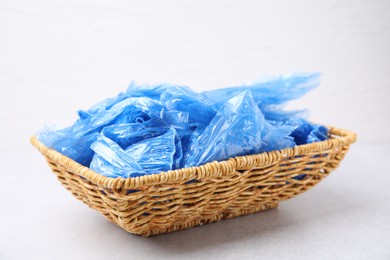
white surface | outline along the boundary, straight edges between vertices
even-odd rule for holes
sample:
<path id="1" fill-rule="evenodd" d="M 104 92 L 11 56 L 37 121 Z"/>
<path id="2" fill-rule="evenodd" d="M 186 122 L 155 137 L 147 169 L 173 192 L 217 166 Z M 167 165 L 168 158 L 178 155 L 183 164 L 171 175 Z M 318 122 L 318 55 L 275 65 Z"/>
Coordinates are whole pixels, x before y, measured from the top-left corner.
<path id="1" fill-rule="evenodd" d="M 234 259 L 238 257 L 276 259 L 390 259 L 389 159 L 390 63 L 390 1 L 368 1 L 238 1 L 80 1 L 72 0 L 50 1 L 26 1 L 0 0 L 0 133 L 2 137 L 0 197 L 0 259 L 73 259 L 132 258 L 136 259 L 191 258 L 217 258 Z M 29 136 L 47 123 L 70 124 L 75 118 L 75 111 L 124 90 L 132 79 L 145 83 L 164 81 L 187 85 L 202 90 L 237 84 L 254 79 L 263 74 L 278 74 L 292 71 L 320 71 L 323 75 L 323 85 L 294 105 L 311 108 L 312 120 L 358 131 L 359 140 L 338 170 L 316 188 L 288 202 L 282 203 L 279 209 L 158 237 L 146 239 L 127 234 L 73 198 L 61 187 L 40 156 L 28 142 Z"/>
<path id="2" fill-rule="evenodd" d="M 97 101 L 125 90 L 131 80 L 146 83 L 163 81 L 187 85 L 199 89 L 207 89 L 233 85 L 256 79 L 261 75 L 287 73 L 294 71 L 320 71 L 323 75 L 322 86 L 298 102 L 297 106 L 310 108 L 313 120 L 352 129 L 358 132 L 361 142 L 390 141 L 388 111 L 390 111 L 390 1 L 386 0 L 338 0 L 316 1 L 309 0 L 279 1 L 224 1 L 156 1 L 46 0 L 28 1 L 0 0 L 0 87 L 3 91 L 0 100 L 1 111 L 12 103 L 25 108 L 12 113 L 1 112 L 3 124 L 14 126 L 19 135 L 27 136 L 46 123 L 71 123 L 75 117 L 75 111 L 81 107 L 86 108 Z M 21 117 L 29 122 L 28 129 L 14 118 Z M 33 108 L 28 104 L 31 97 L 35 97 Z"/>

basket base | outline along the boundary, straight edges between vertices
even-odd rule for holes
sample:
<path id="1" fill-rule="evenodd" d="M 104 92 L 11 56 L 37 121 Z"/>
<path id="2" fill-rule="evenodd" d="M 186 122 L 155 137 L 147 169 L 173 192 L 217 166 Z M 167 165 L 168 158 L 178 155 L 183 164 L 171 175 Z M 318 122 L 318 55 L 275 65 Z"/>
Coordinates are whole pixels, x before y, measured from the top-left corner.
<path id="1" fill-rule="evenodd" d="M 276 208 L 278 207 L 278 202 L 263 204 L 256 207 L 246 208 L 242 209 L 238 211 L 226 213 L 222 213 L 212 217 L 213 218 L 206 218 L 188 222 L 184 224 L 178 225 L 172 225 L 171 227 L 162 229 L 154 228 L 149 229 L 147 232 L 134 232 L 134 230 L 127 230 L 126 226 L 120 226 L 125 230 L 130 233 L 146 237 L 167 233 L 183 230 L 192 227 L 200 226 L 211 223 L 219 221 L 225 219 L 229 219 L 237 217 L 251 214 Z"/>

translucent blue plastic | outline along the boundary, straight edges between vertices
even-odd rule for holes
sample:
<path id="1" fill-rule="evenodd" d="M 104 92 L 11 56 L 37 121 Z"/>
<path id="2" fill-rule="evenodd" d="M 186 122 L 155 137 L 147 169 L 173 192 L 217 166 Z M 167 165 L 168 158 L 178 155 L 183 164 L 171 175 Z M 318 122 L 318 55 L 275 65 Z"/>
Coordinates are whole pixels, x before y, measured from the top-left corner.
<path id="1" fill-rule="evenodd" d="M 127 154 L 131 156 L 138 164 L 142 166 L 144 170 L 148 173 L 157 173 L 161 171 L 165 171 L 172 170 L 176 159 L 180 160 L 180 154 L 178 158 L 174 158 L 176 151 L 175 138 L 177 134 L 175 130 L 171 127 L 165 134 L 155 137 L 143 140 L 134 144 L 130 146 L 125 150 Z"/>
<path id="2" fill-rule="evenodd" d="M 90 165 L 91 169 L 105 176 L 114 178 L 119 177 L 124 177 L 124 178 L 140 176 L 146 174 L 143 168 L 127 153 L 118 145 L 110 139 L 100 134 L 95 142 L 91 144 L 91 148 L 95 153 L 95 154 Z"/>
<path id="3" fill-rule="evenodd" d="M 104 127 L 101 132 L 106 136 L 111 139 L 115 141 L 121 148 L 125 149 L 131 145 L 142 140 L 164 134 L 170 128 L 165 122 L 158 118 L 154 118 L 149 120 L 142 123 L 125 123 L 115 124 L 108 126 Z"/>
<path id="4" fill-rule="evenodd" d="M 171 170 L 177 167 L 182 157 L 181 145 L 177 133 L 174 128 L 170 128 L 167 132 L 159 136 L 145 139 L 135 143 L 124 150 L 116 143 L 103 135 L 99 135 L 96 141 L 91 145 L 91 149 L 95 152 L 95 154 L 90 165 L 91 169 L 108 177 L 133 177 L 156 173 Z"/>
<path id="5" fill-rule="evenodd" d="M 186 162 L 184 165 L 186 167 L 200 165 L 208 162 L 221 160 L 240 155 L 257 153 L 261 151 L 262 145 L 262 133 L 266 126 L 264 117 L 254 102 L 249 91 L 245 91 L 230 99 L 225 103 L 217 113 L 208 126 L 198 137 L 196 132 L 191 139 L 191 144 L 185 156 Z"/>
<path id="6" fill-rule="evenodd" d="M 275 77 L 265 78 L 255 83 L 242 86 L 226 88 L 202 92 L 208 99 L 209 104 L 217 108 L 221 107 L 227 100 L 235 96 L 242 91 L 251 91 L 255 103 L 259 105 L 262 108 L 266 108 L 270 109 L 276 105 L 280 106 L 291 100 L 293 100 L 301 97 L 305 94 L 319 85 L 320 81 L 320 73 L 298 73 L 289 75 Z"/>
<path id="7" fill-rule="evenodd" d="M 108 177 L 133 177 L 186 167 L 202 165 L 207 162 L 225 160 L 235 156 L 252 154 L 281 149 L 298 145 L 326 140 L 329 132 L 324 126 L 312 124 L 307 121 L 307 110 L 287 111 L 282 109 L 288 101 L 301 97 L 319 84 L 319 73 L 302 73 L 265 79 L 252 84 L 198 93 L 185 86 L 162 84 L 151 86 L 142 86 L 132 83 L 125 92 L 97 104 L 85 111 L 80 110 L 78 119 L 72 126 L 59 130 L 45 129 L 39 133 L 38 138 L 49 147 L 55 149 L 78 162 Z"/>
<path id="8" fill-rule="evenodd" d="M 316 124 L 312 124 L 307 121 L 303 119 L 292 119 L 287 122 L 287 123 L 292 125 L 296 127 L 295 128 L 291 135 L 294 139 L 295 143 L 298 145 L 322 141 L 328 139 L 328 129 L 324 126 Z"/>
<path id="9" fill-rule="evenodd" d="M 98 134 L 97 132 L 92 133 L 79 137 L 75 137 L 71 134 L 69 128 L 58 131 L 51 131 L 47 129 L 44 130 L 38 134 L 38 138 L 46 145 L 51 148 L 56 150 L 68 157 L 83 165 L 89 165 L 92 159 L 94 152 L 90 149 L 90 145 L 95 141 Z"/>
<path id="10" fill-rule="evenodd" d="M 161 93 L 160 100 L 169 110 L 175 110 L 187 112 L 189 114 L 188 123 L 189 128 L 202 127 L 208 125 L 213 118 L 216 112 L 215 109 L 207 105 L 206 97 L 204 95 L 194 92 L 190 88 L 186 87 L 177 87 L 172 88 L 168 88 Z"/>

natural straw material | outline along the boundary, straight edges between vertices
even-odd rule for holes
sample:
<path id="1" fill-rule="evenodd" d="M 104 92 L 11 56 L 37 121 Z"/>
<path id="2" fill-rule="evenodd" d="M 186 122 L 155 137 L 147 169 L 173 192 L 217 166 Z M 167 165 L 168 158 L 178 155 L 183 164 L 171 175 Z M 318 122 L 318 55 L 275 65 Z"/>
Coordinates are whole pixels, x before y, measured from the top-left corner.
<path id="1" fill-rule="evenodd" d="M 269 152 L 253 155 L 235 157 L 225 161 L 208 163 L 201 166 L 165 172 L 157 174 L 133 178 L 111 178 L 105 177 L 76 162 L 56 151 L 45 146 L 35 137 L 31 137 L 31 142 L 46 158 L 49 165 L 60 181 L 74 196 L 102 214 L 110 221 L 118 225 L 129 232 L 144 236 L 148 236 L 185 229 L 191 227 L 277 207 L 279 202 L 290 198 L 307 190 L 315 185 L 337 167 L 348 150 L 349 146 L 356 140 L 356 135 L 351 131 L 330 127 L 330 140 Z M 307 175 L 302 179 L 298 180 L 293 178 L 302 174 Z"/>

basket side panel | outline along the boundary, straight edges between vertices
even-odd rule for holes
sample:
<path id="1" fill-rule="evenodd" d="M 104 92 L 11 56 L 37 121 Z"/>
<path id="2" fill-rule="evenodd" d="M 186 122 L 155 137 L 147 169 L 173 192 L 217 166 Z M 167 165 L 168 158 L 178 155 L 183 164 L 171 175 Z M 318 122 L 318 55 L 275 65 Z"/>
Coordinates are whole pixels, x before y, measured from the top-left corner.
<path id="1" fill-rule="evenodd" d="M 190 178 L 179 178 L 172 180 L 167 179 L 158 183 L 142 186 L 138 185 L 136 189 L 126 189 L 119 185 L 104 186 L 95 183 L 77 173 L 76 167 L 72 167 L 67 164 L 67 160 L 54 160 L 49 156 L 45 155 L 49 165 L 60 181 L 74 196 L 92 208 L 96 209 L 110 221 L 120 226 L 127 231 L 138 235 L 149 236 L 183 229 L 268 209 L 275 208 L 279 202 L 295 196 L 314 186 L 336 168 L 348 150 L 348 145 L 341 145 L 337 142 L 328 143 L 325 149 L 312 151 L 308 149 L 303 151 L 289 149 L 285 155 L 283 150 L 260 155 L 248 156 L 229 160 L 224 162 L 207 164 L 190 170 Z"/>
<path id="2" fill-rule="evenodd" d="M 310 152 L 281 159 L 268 166 L 253 167 L 246 170 L 240 170 L 234 169 L 232 173 L 217 179 L 211 179 L 200 184 L 193 184 L 177 183 L 171 186 L 154 187 L 155 190 L 147 195 L 158 200 L 150 204 L 145 209 L 149 212 L 148 221 L 143 225 L 137 226 L 137 233 L 145 235 L 161 233 L 184 228 L 191 225 L 197 225 L 237 216 L 276 207 L 280 201 L 288 199 L 304 192 L 314 186 L 336 168 L 348 150 L 349 146 L 336 147 L 319 152 Z M 128 225 L 122 226 L 128 230 L 132 230 L 134 226 Z M 158 207 L 159 211 L 155 212 Z"/>
<path id="3" fill-rule="evenodd" d="M 107 203 L 104 202 L 99 194 L 101 193 L 98 187 L 94 184 L 86 180 L 82 177 L 74 173 L 62 165 L 55 163 L 51 158 L 47 157 L 46 158 L 49 166 L 54 174 L 57 175 L 57 178 L 66 189 L 71 192 L 72 195 L 90 207 L 97 210 L 107 218 L 111 222 L 116 223 L 115 219 L 110 213 L 110 209 L 107 209 Z"/>
<path id="4" fill-rule="evenodd" d="M 281 178 L 286 177 L 286 189 L 280 194 L 279 199 L 282 200 L 286 200 L 304 192 L 313 187 L 330 174 L 334 170 L 338 167 L 341 161 L 349 149 L 348 145 L 341 147 L 337 147 L 319 152 L 313 153 L 309 153 L 300 156 L 296 156 L 282 164 L 278 174 Z"/>
<path id="5" fill-rule="evenodd" d="M 244 170 L 232 168 L 230 173 L 225 173 L 222 177 L 200 181 L 194 180 L 189 182 L 179 181 L 145 187 L 138 191 L 129 191 L 125 194 L 117 194 L 109 190 L 97 192 L 105 204 L 105 208 L 109 209 L 111 216 L 117 224 L 129 232 L 146 236 L 169 232 L 217 221 L 223 219 L 251 213 L 276 207 L 281 200 L 285 200 L 306 191 L 328 175 L 332 170 L 336 168 L 348 149 L 348 145 L 341 149 L 337 148 L 330 149 L 317 153 L 309 153 L 283 158 L 266 167 L 262 166 Z"/>

